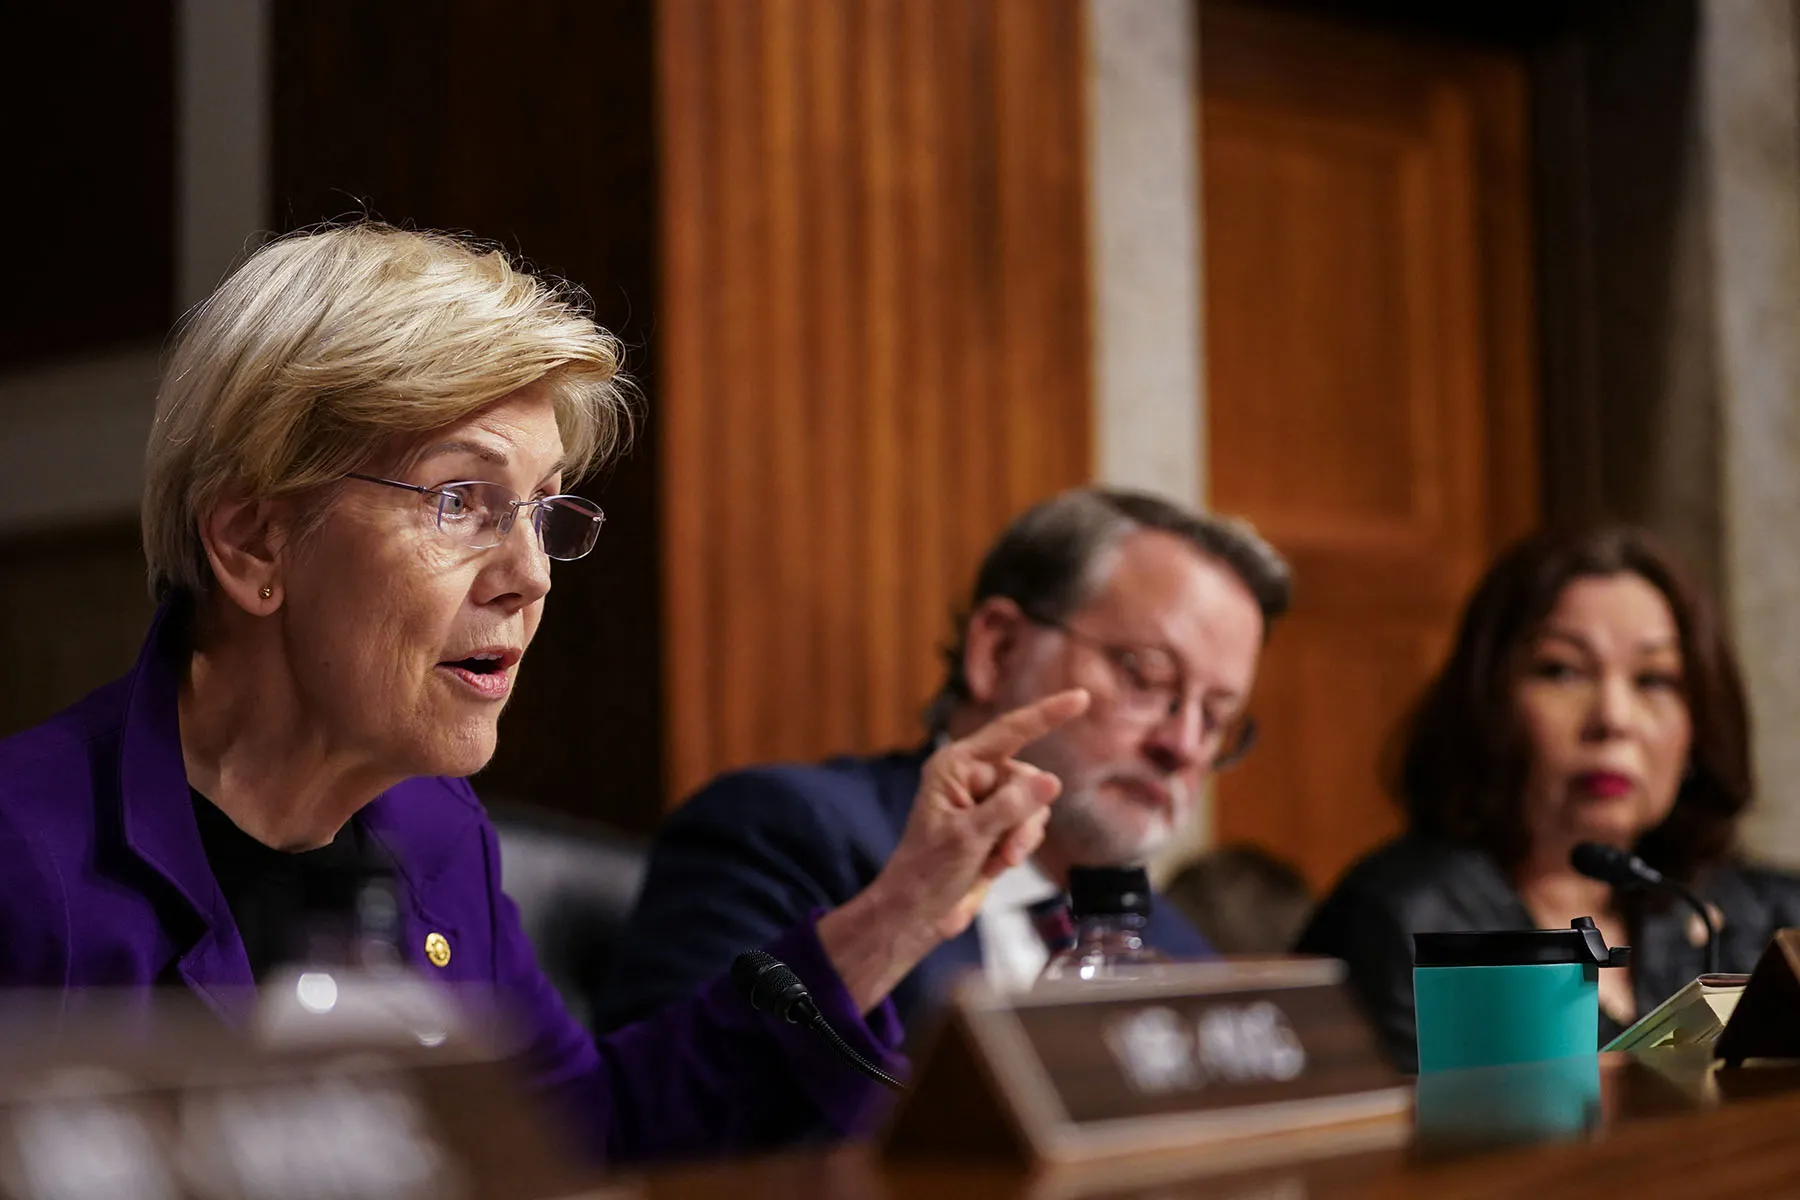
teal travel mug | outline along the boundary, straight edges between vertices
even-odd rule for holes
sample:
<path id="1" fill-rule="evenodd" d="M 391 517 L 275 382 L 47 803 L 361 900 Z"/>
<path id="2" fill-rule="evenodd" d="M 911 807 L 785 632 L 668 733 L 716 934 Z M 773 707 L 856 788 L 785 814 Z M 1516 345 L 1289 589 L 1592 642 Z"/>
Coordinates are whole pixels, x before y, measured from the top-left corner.
<path id="1" fill-rule="evenodd" d="M 1461 1155 L 1475 1150 L 1578 1136 L 1598 1126 L 1602 1114 L 1599 1057 L 1595 1052 L 1540 1061 L 1474 1070 L 1436 1071 L 1419 1076 L 1416 1088 L 1417 1148 L 1427 1154 Z"/>
<path id="2" fill-rule="evenodd" d="M 1609 948 L 1590 918 L 1582 917 L 1563 930 L 1419 933 L 1414 935 L 1414 992 L 1420 1073 L 1548 1060 L 1598 1052 L 1598 969 L 1625 965 L 1631 952 L 1625 947 Z"/>

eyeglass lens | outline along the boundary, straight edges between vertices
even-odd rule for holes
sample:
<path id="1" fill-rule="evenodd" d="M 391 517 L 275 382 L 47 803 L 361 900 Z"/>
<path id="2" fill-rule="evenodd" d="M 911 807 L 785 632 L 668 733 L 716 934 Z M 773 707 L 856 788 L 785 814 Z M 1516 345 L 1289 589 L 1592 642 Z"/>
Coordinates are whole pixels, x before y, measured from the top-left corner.
<path id="1" fill-rule="evenodd" d="M 586 502 L 572 497 L 554 497 L 538 503 L 533 510 L 532 517 L 546 552 L 550 557 L 565 560 L 580 559 L 592 550 L 604 520 L 599 510 Z"/>
<path id="2" fill-rule="evenodd" d="M 1176 715 L 1182 710 L 1181 685 L 1173 683 L 1151 682 L 1144 679 L 1140 655 L 1133 655 L 1133 665 L 1123 671 L 1127 684 L 1119 699 L 1129 719 L 1153 723 Z M 1243 713 L 1216 727 L 1217 748 L 1214 752 L 1213 767 L 1221 769 L 1234 763 L 1248 753 L 1256 740 L 1255 720 Z M 1202 720 L 1210 726 L 1210 717 Z"/>
<path id="3" fill-rule="evenodd" d="M 549 497 L 535 502 L 518 502 L 510 492 L 496 484 L 473 482 L 446 486 L 441 490 L 438 507 L 438 528 L 475 549 L 497 546 L 510 530 L 520 508 L 530 509 L 528 518 L 547 556 L 564 561 L 579 559 L 592 550 L 605 517 L 598 508 L 582 498 L 570 496 Z"/>

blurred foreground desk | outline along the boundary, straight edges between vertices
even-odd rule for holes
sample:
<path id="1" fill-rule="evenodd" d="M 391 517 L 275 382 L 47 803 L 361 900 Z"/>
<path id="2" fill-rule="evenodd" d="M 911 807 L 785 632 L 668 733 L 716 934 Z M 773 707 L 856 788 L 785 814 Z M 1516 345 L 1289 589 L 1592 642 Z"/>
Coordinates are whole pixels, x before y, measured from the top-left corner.
<path id="1" fill-rule="evenodd" d="M 1214 1197 L 1230 1200 L 1324 1200 L 1345 1197 L 1594 1197 L 1800 1197 L 1800 1067 L 1753 1067 L 1722 1074 L 1698 1059 L 1658 1058 L 1656 1068 L 1628 1055 L 1605 1055 L 1598 1062 L 1599 1103 L 1582 1128 L 1508 1146 L 1481 1145 L 1470 1129 L 1440 1145 L 1428 1134 L 1385 1149 L 1357 1149 L 1354 1136 L 1334 1147 L 1319 1141 L 1267 1139 L 1264 1166 L 1210 1173 L 1204 1160 L 1141 1159 L 1079 1174 L 1032 1175 L 989 1167 L 889 1165 L 868 1147 L 660 1172 L 619 1186 L 617 1196 L 659 1200 L 1054 1200 L 1085 1197 L 1139 1200 Z M 1492 1097 L 1520 1083 L 1520 1068 L 1494 1068 L 1458 1074 L 1475 1087 L 1455 1091 L 1479 1120 Z"/>

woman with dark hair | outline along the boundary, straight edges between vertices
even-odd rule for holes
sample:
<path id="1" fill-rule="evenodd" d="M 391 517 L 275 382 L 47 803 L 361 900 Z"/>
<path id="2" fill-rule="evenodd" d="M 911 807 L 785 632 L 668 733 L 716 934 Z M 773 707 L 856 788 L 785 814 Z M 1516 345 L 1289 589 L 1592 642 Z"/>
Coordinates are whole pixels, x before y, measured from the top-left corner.
<path id="1" fill-rule="evenodd" d="M 1738 822 L 1751 797 L 1748 716 L 1737 664 L 1711 606 L 1653 541 L 1636 529 L 1545 532 L 1515 545 L 1492 566 L 1468 604 L 1450 658 L 1426 690 L 1399 744 L 1393 785 L 1409 819 L 1407 833 L 1356 863 L 1318 910 L 1297 949 L 1346 961 L 1352 986 L 1397 1065 L 1416 1066 L 1411 939 L 1412 933 L 1565 927 L 1577 916 L 1593 916 L 1609 943 L 1633 946 L 1630 968 L 1601 973 L 1601 1043 L 1705 970 L 1703 923 L 1656 892 L 1614 890 L 1573 870 L 1571 848 L 1588 840 L 1631 849 L 1664 874 L 1698 889 L 1720 923 L 1720 969 L 1749 972 L 1774 930 L 1800 923 L 1800 880 L 1746 866 L 1733 857 Z"/>

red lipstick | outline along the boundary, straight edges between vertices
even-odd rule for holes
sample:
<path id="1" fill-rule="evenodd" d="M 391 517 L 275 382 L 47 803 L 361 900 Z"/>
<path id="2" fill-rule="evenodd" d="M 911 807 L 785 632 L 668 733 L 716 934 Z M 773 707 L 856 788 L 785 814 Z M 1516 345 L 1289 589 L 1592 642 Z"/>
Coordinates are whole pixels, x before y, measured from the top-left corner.
<path id="1" fill-rule="evenodd" d="M 1623 797 L 1633 789 L 1634 784 L 1630 777 L 1616 772 L 1597 771 L 1584 773 L 1576 776 L 1574 781 L 1577 789 L 1584 794 L 1595 798 L 1608 799 Z"/>

